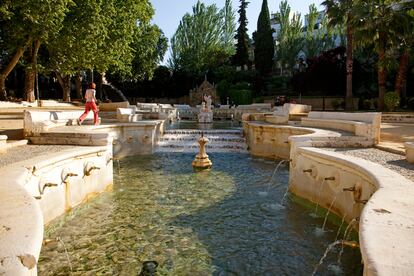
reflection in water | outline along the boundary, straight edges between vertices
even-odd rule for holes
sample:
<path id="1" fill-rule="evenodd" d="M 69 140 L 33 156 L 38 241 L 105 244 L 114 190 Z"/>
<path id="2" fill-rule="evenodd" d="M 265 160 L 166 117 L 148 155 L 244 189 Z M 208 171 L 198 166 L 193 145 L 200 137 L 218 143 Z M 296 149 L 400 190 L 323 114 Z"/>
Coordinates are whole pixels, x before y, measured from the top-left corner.
<path id="1" fill-rule="evenodd" d="M 288 168 L 282 165 L 272 181 L 284 185 L 274 185 L 268 190 L 268 181 L 274 170 L 275 163 L 270 163 L 263 159 L 249 158 L 247 154 L 213 153 L 209 155 L 214 163 L 212 171 L 194 173 L 191 164 L 193 154 L 161 153 L 153 156 L 133 157 L 122 160 L 120 172 L 116 174 L 113 191 L 101 195 L 57 220 L 47 227 L 45 238 L 60 237 L 65 243 L 71 259 L 74 275 L 138 275 L 145 261 L 157 261 L 157 275 L 310 275 L 327 247 L 335 238 L 337 227 L 328 222 L 326 226 L 326 234 L 317 238 L 311 233 L 316 226 L 321 224 L 321 218 L 311 218 L 307 209 L 287 199 L 284 206 L 279 205 L 288 182 Z M 63 248 L 57 242 L 43 246 L 39 264 L 39 275 L 69 274 L 69 268 Z M 345 248 L 341 264 L 341 270 L 344 274 L 361 275 L 360 251 Z M 321 275 L 332 274 L 328 266 L 336 261 L 336 255 L 332 253 L 318 270 Z"/>

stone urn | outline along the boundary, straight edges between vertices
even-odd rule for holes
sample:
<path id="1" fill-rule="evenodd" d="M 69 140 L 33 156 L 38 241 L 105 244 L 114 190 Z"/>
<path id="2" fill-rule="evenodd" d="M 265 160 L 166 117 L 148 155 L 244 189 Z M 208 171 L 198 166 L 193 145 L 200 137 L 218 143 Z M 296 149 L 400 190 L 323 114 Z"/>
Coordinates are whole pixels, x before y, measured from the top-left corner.
<path id="1" fill-rule="evenodd" d="M 212 163 L 209 159 L 207 153 L 206 155 L 205 144 L 209 141 L 208 139 L 204 137 L 203 133 L 202 132 L 201 136 L 198 141 L 199 145 L 199 152 L 196 156 L 192 163 L 193 168 L 197 170 L 206 170 L 211 168 L 212 164 Z"/>

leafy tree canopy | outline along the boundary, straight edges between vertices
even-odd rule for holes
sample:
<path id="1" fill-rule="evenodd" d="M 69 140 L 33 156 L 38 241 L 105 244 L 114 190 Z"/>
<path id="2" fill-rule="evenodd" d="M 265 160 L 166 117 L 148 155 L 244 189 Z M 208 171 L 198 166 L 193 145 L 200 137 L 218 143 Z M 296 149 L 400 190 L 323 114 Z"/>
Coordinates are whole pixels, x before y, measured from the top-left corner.
<path id="1" fill-rule="evenodd" d="M 199 1 L 193 7 L 193 14 L 185 14 L 180 23 L 176 32 L 171 40 L 171 57 L 169 61 L 170 67 L 177 70 L 183 70 L 200 74 L 205 73 L 208 69 L 225 62 L 234 52 L 233 40 L 235 27 L 234 18 L 234 14 L 231 9 L 231 1 L 226 1 L 226 7 L 220 11 L 215 5 L 206 6 Z"/>
<path id="2" fill-rule="evenodd" d="M 272 35 L 273 31 L 270 24 L 270 17 L 268 7 L 267 0 L 263 0 L 261 12 L 260 12 L 257 24 L 257 30 L 254 35 L 255 51 L 255 64 L 256 68 L 260 73 L 265 74 L 269 73 L 271 70 L 273 65 L 274 49 L 274 44 Z"/>

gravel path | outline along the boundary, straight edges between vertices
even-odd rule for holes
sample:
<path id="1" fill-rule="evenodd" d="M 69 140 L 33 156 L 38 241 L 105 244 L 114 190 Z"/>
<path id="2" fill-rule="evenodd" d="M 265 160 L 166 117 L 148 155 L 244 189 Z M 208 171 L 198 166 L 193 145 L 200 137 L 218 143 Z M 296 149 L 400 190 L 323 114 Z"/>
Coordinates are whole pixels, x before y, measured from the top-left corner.
<path id="1" fill-rule="evenodd" d="M 75 146 L 53 145 L 24 145 L 20 146 L 14 147 L 10 149 L 5 153 L 0 155 L 0 168 L 17 162 L 47 154 L 58 152 L 67 149 L 76 147 Z"/>
<path id="2" fill-rule="evenodd" d="M 406 157 L 374 148 L 357 149 L 353 148 L 323 148 L 326 150 L 338 152 L 343 154 L 361 158 L 377 163 L 396 172 L 413 181 L 414 181 L 414 164 L 408 163 L 405 158 Z"/>

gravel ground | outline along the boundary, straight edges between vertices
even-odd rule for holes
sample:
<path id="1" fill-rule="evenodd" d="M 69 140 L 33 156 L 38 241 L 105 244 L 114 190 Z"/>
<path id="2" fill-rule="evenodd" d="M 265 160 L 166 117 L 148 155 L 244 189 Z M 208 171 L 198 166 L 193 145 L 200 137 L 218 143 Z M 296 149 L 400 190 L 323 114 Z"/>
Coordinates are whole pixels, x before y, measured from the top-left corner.
<path id="1" fill-rule="evenodd" d="M 54 145 L 24 145 L 20 146 L 14 147 L 10 149 L 5 153 L 0 155 L 0 168 L 17 162 L 47 154 L 58 152 L 70 148 L 74 148 L 74 146 Z"/>
<path id="2" fill-rule="evenodd" d="M 396 172 L 413 181 L 414 181 L 414 164 L 408 163 L 405 158 L 405 156 L 400 155 L 373 148 L 358 149 L 352 148 L 323 148 L 326 150 L 338 152 L 343 154 L 361 158 L 377 163 Z"/>

